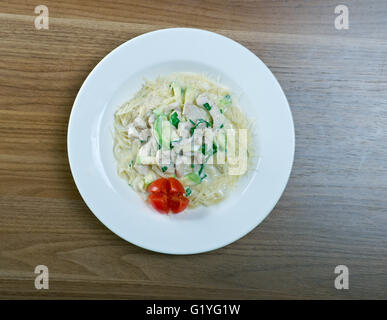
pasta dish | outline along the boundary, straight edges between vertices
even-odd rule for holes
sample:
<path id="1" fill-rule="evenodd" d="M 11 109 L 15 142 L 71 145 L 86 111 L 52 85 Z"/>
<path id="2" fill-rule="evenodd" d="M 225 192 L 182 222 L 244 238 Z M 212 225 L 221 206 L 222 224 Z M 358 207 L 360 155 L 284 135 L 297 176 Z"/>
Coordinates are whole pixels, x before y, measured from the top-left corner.
<path id="1" fill-rule="evenodd" d="M 183 211 L 186 207 L 194 208 L 200 205 L 208 206 L 219 202 L 224 199 L 240 177 L 247 172 L 248 160 L 251 155 L 249 122 L 237 104 L 237 100 L 228 89 L 200 74 L 188 73 L 176 73 L 168 76 L 160 77 L 153 81 L 146 81 L 133 98 L 119 107 L 114 116 L 114 155 L 117 161 L 118 174 L 136 191 L 151 203 L 156 210 L 163 213 Z"/>

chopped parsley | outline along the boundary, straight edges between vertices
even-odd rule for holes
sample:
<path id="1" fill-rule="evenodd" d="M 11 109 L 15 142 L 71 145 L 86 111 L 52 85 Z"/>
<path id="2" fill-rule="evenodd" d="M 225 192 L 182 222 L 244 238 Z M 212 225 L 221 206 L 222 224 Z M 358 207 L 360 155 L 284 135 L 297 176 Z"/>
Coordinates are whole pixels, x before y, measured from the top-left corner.
<path id="1" fill-rule="evenodd" d="M 204 105 L 202 105 L 206 108 L 205 109 L 209 111 L 210 109 L 211 111 L 211 107 L 208 103 L 204 103 Z"/>
<path id="2" fill-rule="evenodd" d="M 206 152 L 206 146 L 204 143 L 201 147 L 201 151 L 204 156 Z"/>
<path id="3" fill-rule="evenodd" d="M 200 167 L 198 174 L 200 176 L 201 175 L 204 168 L 204 164 L 201 164 Z"/>
<path id="4" fill-rule="evenodd" d="M 217 146 L 214 142 L 213 144 L 213 154 L 216 154 L 217 152 Z"/>
<path id="5" fill-rule="evenodd" d="M 187 197 L 191 195 L 192 193 L 192 189 L 188 187 L 187 187 L 185 191 L 186 193 L 186 195 Z"/>
<path id="6" fill-rule="evenodd" d="M 180 121 L 178 117 L 178 116 L 177 112 L 175 112 L 171 114 L 170 119 L 171 124 L 176 128 L 178 128 L 178 125 Z"/>
<path id="7" fill-rule="evenodd" d="M 168 170 L 168 167 L 167 166 L 163 166 L 161 169 L 163 173 L 164 172 Z"/>
<path id="8" fill-rule="evenodd" d="M 211 123 L 209 122 L 203 119 L 198 119 L 197 123 L 195 124 L 196 123 L 191 120 L 188 120 L 195 126 L 190 129 L 190 131 L 192 136 L 194 132 L 197 128 L 199 124 L 204 123 L 205 123 L 207 128 L 213 125 L 209 124 Z"/>

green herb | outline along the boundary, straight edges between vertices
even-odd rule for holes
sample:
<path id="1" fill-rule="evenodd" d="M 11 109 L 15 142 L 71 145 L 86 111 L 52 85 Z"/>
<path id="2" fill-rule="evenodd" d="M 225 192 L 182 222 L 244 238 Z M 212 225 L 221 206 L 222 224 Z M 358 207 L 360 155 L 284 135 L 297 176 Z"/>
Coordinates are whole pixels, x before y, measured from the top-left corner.
<path id="1" fill-rule="evenodd" d="M 159 143 L 158 145 L 158 149 L 161 149 L 161 145 Z"/>
<path id="2" fill-rule="evenodd" d="M 201 164 L 200 166 L 199 173 L 198 171 L 199 176 L 200 176 L 204 168 L 204 164 Z"/>
<path id="3" fill-rule="evenodd" d="M 142 144 L 146 142 L 145 140 L 140 140 L 140 141 Z"/>
<path id="4" fill-rule="evenodd" d="M 209 111 L 210 109 L 211 111 L 211 107 L 208 103 L 204 103 L 204 105 L 202 105 L 206 108 L 205 109 Z"/>
<path id="5" fill-rule="evenodd" d="M 172 125 L 176 128 L 178 128 L 178 125 L 180 121 L 178 117 L 178 116 L 177 112 L 174 112 L 170 117 L 170 121 Z"/>
<path id="6" fill-rule="evenodd" d="M 192 121 L 190 119 L 190 122 L 195 126 L 190 129 L 191 134 L 192 136 L 194 132 L 197 128 L 199 124 L 204 123 L 205 123 L 207 128 L 211 126 L 209 122 L 203 119 L 198 119 L 197 123 L 196 124 Z"/>
<path id="7" fill-rule="evenodd" d="M 133 162 L 135 161 L 131 160 L 130 160 L 129 164 L 129 168 L 131 168 L 133 166 Z"/>
<path id="8" fill-rule="evenodd" d="M 194 168 L 194 164 L 192 162 L 191 167 L 192 168 Z"/>
<path id="9" fill-rule="evenodd" d="M 170 149 L 173 149 L 174 148 L 173 143 L 177 143 L 181 141 L 183 139 L 181 136 L 180 139 L 171 141 L 170 144 Z"/>
<path id="10" fill-rule="evenodd" d="M 195 122 L 190 119 L 189 120 L 195 127 Z"/>
<path id="11" fill-rule="evenodd" d="M 199 175 L 193 172 L 190 173 L 184 177 L 187 177 L 188 179 L 196 184 L 199 184 L 201 181 L 200 177 L 199 176 Z"/>
<path id="12" fill-rule="evenodd" d="M 223 106 L 228 106 L 232 103 L 232 99 L 231 99 L 230 95 L 226 94 L 228 95 L 225 95 L 221 100 L 220 98 L 219 104 Z"/>
<path id="13" fill-rule="evenodd" d="M 206 146 L 204 143 L 201 147 L 201 151 L 204 156 L 206 152 Z"/>
<path id="14" fill-rule="evenodd" d="M 206 123 L 206 126 L 207 128 L 210 127 L 210 122 L 207 121 L 203 119 L 199 119 L 198 122 L 198 124 L 202 123 Z"/>
<path id="15" fill-rule="evenodd" d="M 221 109 L 220 108 L 220 113 L 223 114 L 223 110 Z"/>
<path id="16" fill-rule="evenodd" d="M 187 197 L 191 195 L 192 193 L 192 192 L 191 188 L 187 187 L 185 191 L 186 191 L 186 195 Z"/>
<path id="17" fill-rule="evenodd" d="M 163 173 L 164 172 L 168 170 L 168 167 L 167 166 L 163 166 L 161 169 Z"/>
<path id="18" fill-rule="evenodd" d="M 205 174 L 200 178 L 200 182 L 207 177 L 207 174 Z"/>
<path id="19" fill-rule="evenodd" d="M 217 152 L 217 146 L 214 142 L 213 144 L 213 154 L 216 154 Z"/>
<path id="20" fill-rule="evenodd" d="M 221 123 L 220 128 L 223 128 L 224 126 L 224 124 L 222 124 Z"/>

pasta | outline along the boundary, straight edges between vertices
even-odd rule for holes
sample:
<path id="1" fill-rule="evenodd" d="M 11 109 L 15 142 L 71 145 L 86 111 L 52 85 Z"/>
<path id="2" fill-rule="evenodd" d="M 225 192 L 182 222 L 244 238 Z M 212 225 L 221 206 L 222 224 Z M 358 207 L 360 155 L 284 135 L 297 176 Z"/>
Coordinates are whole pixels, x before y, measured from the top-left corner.
<path id="1" fill-rule="evenodd" d="M 114 155 L 117 162 L 117 169 L 119 176 L 127 181 L 130 186 L 145 197 L 148 185 L 158 178 L 176 177 L 184 187 L 189 201 L 189 209 L 202 205 L 208 206 L 219 202 L 224 199 L 240 177 L 246 173 L 251 155 L 251 141 L 250 124 L 228 89 L 199 74 L 189 73 L 176 73 L 168 76 L 160 77 L 153 81 L 146 81 L 133 98 L 119 107 L 114 116 Z M 238 174 L 230 174 L 232 168 Z"/>

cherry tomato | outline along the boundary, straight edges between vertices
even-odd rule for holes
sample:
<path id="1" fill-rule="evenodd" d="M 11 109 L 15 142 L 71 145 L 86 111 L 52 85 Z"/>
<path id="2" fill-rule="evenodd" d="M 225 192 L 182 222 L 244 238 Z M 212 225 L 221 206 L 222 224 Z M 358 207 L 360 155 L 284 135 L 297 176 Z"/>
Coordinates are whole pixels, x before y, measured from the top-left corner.
<path id="1" fill-rule="evenodd" d="M 168 178 L 168 179 L 170 186 L 170 193 L 177 193 L 184 194 L 185 192 L 183 185 L 176 179 L 174 178 Z"/>
<path id="2" fill-rule="evenodd" d="M 152 205 L 154 209 L 161 213 L 168 213 L 171 209 L 173 213 L 178 213 L 184 210 L 188 206 L 189 200 L 184 196 L 185 192 L 183 185 L 175 178 L 161 178 L 152 182 L 149 186 L 147 190 L 150 194 L 149 199 L 150 204 Z"/>
<path id="3" fill-rule="evenodd" d="M 169 208 L 168 195 L 163 193 L 157 192 L 159 193 L 151 193 L 149 196 L 149 201 L 153 208 L 159 212 L 162 213 L 168 213 L 170 209 Z"/>
<path id="4" fill-rule="evenodd" d="M 173 213 L 178 213 L 182 211 L 188 206 L 189 200 L 181 194 L 179 193 L 172 193 L 174 194 L 170 194 L 169 201 L 169 206 Z"/>
<path id="5" fill-rule="evenodd" d="M 160 178 L 154 181 L 148 186 L 147 191 L 153 193 L 159 193 L 168 194 L 170 190 L 170 184 L 167 178 Z"/>

